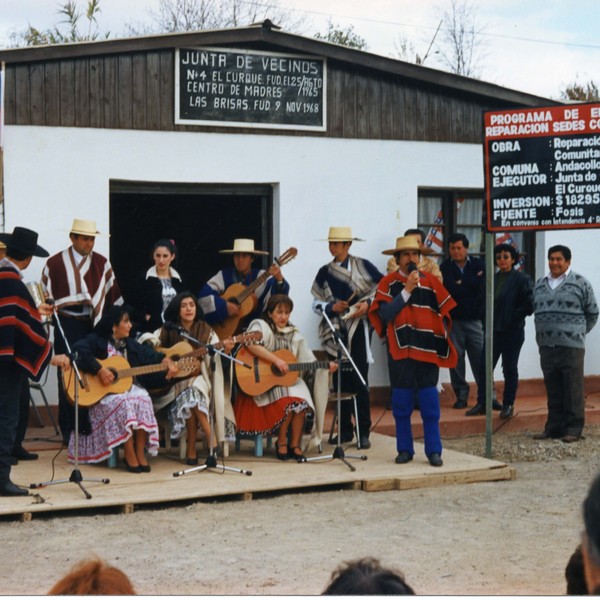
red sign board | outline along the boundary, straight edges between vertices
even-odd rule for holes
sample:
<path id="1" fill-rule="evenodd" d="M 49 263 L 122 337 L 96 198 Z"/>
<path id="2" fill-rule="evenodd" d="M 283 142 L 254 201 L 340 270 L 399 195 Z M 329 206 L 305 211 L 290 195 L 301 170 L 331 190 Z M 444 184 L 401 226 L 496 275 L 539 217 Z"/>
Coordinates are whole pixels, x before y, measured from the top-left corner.
<path id="1" fill-rule="evenodd" d="M 520 230 L 537 230 L 600 227 L 600 104 L 575 104 L 571 105 L 488 112 L 484 113 L 485 184 L 487 207 L 487 231 Z"/>

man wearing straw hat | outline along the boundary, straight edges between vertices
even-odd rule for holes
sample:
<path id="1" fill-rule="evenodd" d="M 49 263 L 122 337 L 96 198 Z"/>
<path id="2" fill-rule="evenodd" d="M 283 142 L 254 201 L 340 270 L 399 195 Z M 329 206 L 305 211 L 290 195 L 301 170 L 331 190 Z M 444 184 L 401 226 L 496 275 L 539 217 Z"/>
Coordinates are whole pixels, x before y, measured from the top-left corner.
<path id="1" fill-rule="evenodd" d="M 352 241 L 364 241 L 352 236 L 351 227 L 330 227 L 327 241 L 333 260 L 319 270 L 312 286 L 311 292 L 314 298 L 313 309 L 317 314 L 325 312 L 336 329 L 340 334 L 364 380 L 368 383 L 368 366 L 373 360 L 370 348 L 370 341 L 372 332 L 366 315 L 377 284 L 383 276 L 373 264 L 366 260 L 349 254 Z M 370 448 L 369 434 L 371 425 L 369 389 L 364 387 L 353 371 L 342 376 L 342 391 L 356 393 L 360 438 L 357 446 L 366 449 Z M 344 402 L 341 407 L 340 424 L 340 443 L 351 442 L 354 436 L 351 418 L 351 407 Z M 337 357 L 337 345 L 333 333 L 324 318 L 320 321 L 318 333 L 323 347 L 331 357 Z M 337 372 L 334 376 L 334 385 L 337 376 Z"/>
<path id="2" fill-rule="evenodd" d="M 219 253 L 233 255 L 233 266 L 223 269 L 202 286 L 198 295 L 199 303 L 207 322 L 212 325 L 223 322 L 226 318 L 239 315 L 240 305 L 222 298 L 223 293 L 233 284 L 249 285 L 266 271 L 251 266 L 256 255 L 268 255 L 268 252 L 255 249 L 254 240 L 242 238 L 234 240 L 233 248 L 220 250 Z M 289 294 L 289 285 L 278 266 L 273 264 L 268 271 L 271 276 L 253 292 L 257 300 L 255 309 L 240 322 L 241 327 L 259 316 L 263 312 L 270 297 L 274 294 Z"/>
<path id="3" fill-rule="evenodd" d="M 54 300 L 65 334 L 70 345 L 86 336 L 99 321 L 105 309 L 113 305 L 122 304 L 123 300 L 111 265 L 108 259 L 93 250 L 96 237 L 99 233 L 93 220 L 74 219 L 69 236 L 72 244 L 69 248 L 49 258 L 43 270 L 41 282 L 45 292 Z M 74 409 L 68 401 L 62 385 L 62 378 L 59 373 L 58 382 L 59 410 L 59 424 L 63 438 L 67 444 L 74 425 Z M 66 352 L 66 345 L 58 328 L 55 328 L 55 346 L 58 352 Z M 80 426 L 85 433 L 87 420 L 87 413 L 82 411 Z"/>
<path id="4" fill-rule="evenodd" d="M 0 496 L 28 496 L 27 490 L 18 487 L 9 479 L 20 417 L 29 405 L 29 378 L 38 380 L 49 363 L 69 367 L 67 356 L 57 356 L 51 359 L 52 350 L 38 310 L 22 279 L 22 273 L 30 264 L 33 256 L 45 257 L 49 254 L 37 244 L 38 233 L 22 227 L 15 227 L 12 234 L 0 234 L 0 239 L 5 246 L 6 256 L 0 259 Z M 51 307 L 44 305 L 48 312 Z"/>
<path id="5" fill-rule="evenodd" d="M 389 373 L 392 390 L 392 408 L 396 424 L 397 464 L 410 463 L 414 454 L 411 418 L 414 406 L 413 389 L 417 388 L 424 433 L 425 452 L 431 466 L 438 467 L 444 465 L 441 458 L 442 446 L 439 426 L 440 408 L 437 386 L 440 367 L 453 367 L 456 363 L 456 352 L 449 339 L 450 311 L 456 304 L 438 279 L 417 269 L 420 256 L 420 249 L 417 240 L 411 236 L 397 238 L 395 248 L 383 251 L 387 255 L 394 255 L 398 264 L 398 271 L 389 274 L 380 281 L 369 313 L 369 317 L 378 335 L 387 340 Z"/>

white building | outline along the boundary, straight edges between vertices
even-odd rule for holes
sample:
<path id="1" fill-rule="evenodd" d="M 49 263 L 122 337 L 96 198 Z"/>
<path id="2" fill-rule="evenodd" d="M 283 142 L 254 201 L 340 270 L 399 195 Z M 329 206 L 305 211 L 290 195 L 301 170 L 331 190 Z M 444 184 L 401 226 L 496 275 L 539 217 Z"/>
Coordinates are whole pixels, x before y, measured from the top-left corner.
<path id="1" fill-rule="evenodd" d="M 483 111 L 549 105 L 552 101 L 487 83 L 278 31 L 266 25 L 245 28 L 0 51 L 0 61 L 5 62 L 5 101 L 3 165 L 5 231 L 22 224 L 40 232 L 40 243 L 53 254 L 66 247 L 72 218 L 94 219 L 103 235 L 97 239 L 96 250 L 110 257 L 124 292 L 134 274 L 149 266 L 151 244 L 160 237 L 174 238 L 180 249 L 179 269 L 194 290 L 229 260 L 216 253 L 238 237 L 253 237 L 258 247 L 277 255 L 290 246 L 298 247 L 298 258 L 282 268 L 297 307 L 292 318 L 317 349 L 317 318 L 310 310 L 310 288 L 318 268 L 330 260 L 326 240 L 329 225 L 351 226 L 355 235 L 367 241 L 353 244 L 352 252 L 373 261 L 384 272 L 387 258 L 380 253 L 410 226 L 428 230 L 441 208 L 444 232 L 463 231 L 470 237 L 474 253 L 483 248 Z M 592 262 L 595 232 L 557 231 L 519 236 L 530 274 L 536 278 L 545 273 L 547 247 L 562 242 L 573 249 L 573 268 L 586 276 L 600 293 L 600 273 Z M 521 378 L 541 378 L 532 319 L 528 319 L 525 344 L 520 359 Z M 377 364 L 370 370 L 372 387 L 388 385 L 382 344 L 375 338 L 372 344 Z M 589 335 L 586 374 L 600 374 L 599 330 Z M 35 259 L 26 276 L 38 280 L 44 261 Z"/>

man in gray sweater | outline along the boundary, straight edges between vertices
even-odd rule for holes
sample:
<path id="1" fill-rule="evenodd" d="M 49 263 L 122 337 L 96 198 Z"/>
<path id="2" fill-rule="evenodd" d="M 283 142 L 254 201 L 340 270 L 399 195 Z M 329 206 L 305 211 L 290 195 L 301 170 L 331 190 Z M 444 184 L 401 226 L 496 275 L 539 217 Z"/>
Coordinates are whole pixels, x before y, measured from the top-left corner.
<path id="1" fill-rule="evenodd" d="M 533 435 L 534 439 L 560 438 L 567 443 L 579 441 L 584 425 L 584 371 L 585 337 L 597 322 L 599 311 L 592 286 L 587 279 L 571 270 L 571 249 L 562 245 L 555 245 L 548 250 L 549 273 L 537 281 L 533 295 L 536 338 L 540 354 L 540 361 L 547 393 L 548 416 L 543 433 Z"/>

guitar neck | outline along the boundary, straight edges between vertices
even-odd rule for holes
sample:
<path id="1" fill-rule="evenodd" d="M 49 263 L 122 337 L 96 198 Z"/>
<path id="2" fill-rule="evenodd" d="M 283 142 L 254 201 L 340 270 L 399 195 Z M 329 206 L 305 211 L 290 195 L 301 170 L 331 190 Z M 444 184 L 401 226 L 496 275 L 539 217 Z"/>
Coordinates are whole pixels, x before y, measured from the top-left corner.
<path id="1" fill-rule="evenodd" d="M 236 298 L 237 302 L 241 304 L 261 285 L 270 277 L 268 270 L 260 275 L 241 292 Z"/>
<path id="2" fill-rule="evenodd" d="M 296 363 L 292 363 L 288 365 L 290 371 L 314 370 L 321 369 L 329 369 L 329 361 L 312 361 L 314 362 Z"/>
<path id="3" fill-rule="evenodd" d="M 154 364 L 156 365 L 151 365 L 135 367 L 131 367 L 127 369 L 123 369 L 118 371 L 118 378 L 129 377 L 134 377 L 138 375 L 141 375 L 159 372 L 168 370 L 168 366 L 161 364 Z"/>

